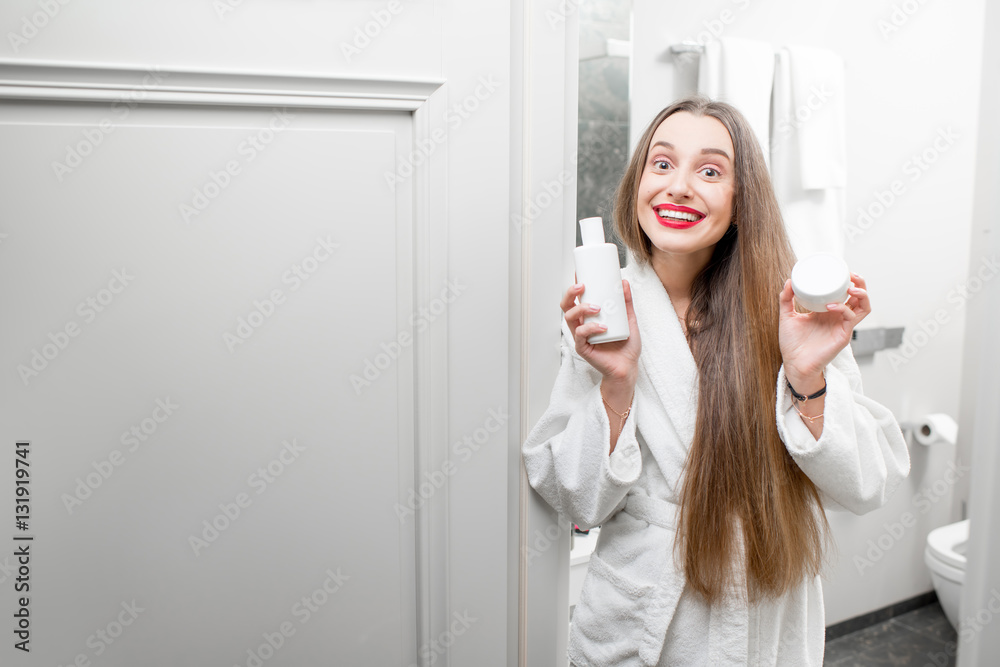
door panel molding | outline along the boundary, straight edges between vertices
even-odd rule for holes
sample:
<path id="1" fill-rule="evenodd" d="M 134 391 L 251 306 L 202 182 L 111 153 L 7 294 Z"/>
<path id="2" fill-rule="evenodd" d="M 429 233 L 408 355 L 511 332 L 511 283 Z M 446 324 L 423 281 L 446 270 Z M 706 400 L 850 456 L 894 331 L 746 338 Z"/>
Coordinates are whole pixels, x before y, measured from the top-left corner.
<path id="1" fill-rule="evenodd" d="M 442 84 L 444 80 L 329 76 L 212 70 L 199 71 L 60 63 L 0 60 L 0 99 L 106 102 L 115 102 L 130 93 L 140 92 L 142 103 L 201 105 L 274 106 L 327 109 L 354 109 L 398 111 L 417 111 Z"/>
<path id="2" fill-rule="evenodd" d="M 409 165 L 409 170 L 386 189 L 386 196 L 395 199 L 396 319 L 399 330 L 406 330 L 412 343 L 396 360 L 399 388 L 396 399 L 399 473 L 397 503 L 406 507 L 410 493 L 439 468 L 449 443 L 448 384 L 448 335 L 447 316 L 425 330 L 416 331 L 411 318 L 418 308 L 431 302 L 448 279 L 447 155 L 444 149 L 425 156 L 418 147 L 441 142 L 431 119 L 442 118 L 448 109 L 445 80 L 310 76 L 216 70 L 194 71 L 62 63 L 0 61 L 0 102 L 12 102 L 0 122 L 6 125 L 38 122 L 33 112 L 44 111 L 48 124 L 92 125 L 80 111 L 87 105 L 131 101 L 151 107 L 144 119 L 156 127 L 189 127 L 176 113 L 184 106 L 202 111 L 231 110 L 218 118 L 220 127 L 244 127 L 241 116 L 274 107 L 299 108 L 340 114 L 303 113 L 303 126 L 295 131 L 322 131 L 330 129 L 320 118 L 338 118 L 359 131 L 394 131 L 395 137 L 394 166 Z M 405 552 L 400 554 L 401 581 L 400 598 L 404 654 L 413 655 L 449 628 L 448 559 L 451 538 L 448 529 L 448 481 L 415 517 L 401 523 L 399 536 Z M 380 119 L 396 118 L 388 128 L 380 122 L 367 129 L 354 124 L 360 111 L 381 110 Z"/>

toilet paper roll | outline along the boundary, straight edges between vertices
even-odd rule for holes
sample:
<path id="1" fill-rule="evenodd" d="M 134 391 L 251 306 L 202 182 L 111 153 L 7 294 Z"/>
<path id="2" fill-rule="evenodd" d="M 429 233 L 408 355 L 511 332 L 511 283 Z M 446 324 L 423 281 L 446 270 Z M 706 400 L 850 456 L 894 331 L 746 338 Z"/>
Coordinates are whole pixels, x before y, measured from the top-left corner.
<path id="1" fill-rule="evenodd" d="M 944 443 L 955 445 L 957 436 L 958 425 L 949 415 L 941 413 L 934 413 L 925 416 L 918 421 L 915 428 L 915 437 L 918 443 L 925 445 Z"/>

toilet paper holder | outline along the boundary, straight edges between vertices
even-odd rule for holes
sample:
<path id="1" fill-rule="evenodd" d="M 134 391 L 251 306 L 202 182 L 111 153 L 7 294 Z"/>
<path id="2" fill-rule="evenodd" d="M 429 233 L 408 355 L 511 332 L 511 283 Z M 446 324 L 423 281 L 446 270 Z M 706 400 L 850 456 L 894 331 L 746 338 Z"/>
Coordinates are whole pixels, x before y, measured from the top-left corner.
<path id="1" fill-rule="evenodd" d="M 889 328 L 885 327 L 873 327 L 873 328 L 853 330 L 851 342 L 852 352 L 855 358 L 869 356 L 880 350 L 901 346 L 904 328 L 900 327 Z"/>
<path id="2" fill-rule="evenodd" d="M 909 420 L 897 422 L 905 437 L 911 433 L 916 442 L 923 445 L 930 445 L 944 443 L 955 445 L 958 431 L 958 425 L 953 418 L 946 414 L 940 413 L 926 415 L 918 420 Z"/>

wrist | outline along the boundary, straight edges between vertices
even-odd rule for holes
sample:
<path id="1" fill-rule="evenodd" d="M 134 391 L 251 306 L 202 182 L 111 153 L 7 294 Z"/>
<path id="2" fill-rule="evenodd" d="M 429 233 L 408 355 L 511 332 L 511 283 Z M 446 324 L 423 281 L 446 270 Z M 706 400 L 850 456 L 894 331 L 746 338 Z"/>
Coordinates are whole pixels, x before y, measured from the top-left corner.
<path id="1" fill-rule="evenodd" d="M 823 370 L 807 373 L 801 373 L 793 369 L 786 368 L 785 375 L 787 383 L 791 385 L 792 389 L 797 393 L 801 395 L 810 395 L 823 389 L 826 385 L 825 376 Z"/>
<path id="2" fill-rule="evenodd" d="M 634 393 L 635 381 L 629 378 L 623 378 L 617 379 L 606 376 L 602 381 L 600 390 L 603 398 L 615 411 L 622 412 L 631 406 Z"/>

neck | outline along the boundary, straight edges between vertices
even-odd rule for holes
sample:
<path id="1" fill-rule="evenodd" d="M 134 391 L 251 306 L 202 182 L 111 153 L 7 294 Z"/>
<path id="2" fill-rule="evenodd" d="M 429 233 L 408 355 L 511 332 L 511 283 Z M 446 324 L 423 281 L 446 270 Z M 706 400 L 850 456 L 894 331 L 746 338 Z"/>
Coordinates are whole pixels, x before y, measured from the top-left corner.
<path id="1" fill-rule="evenodd" d="M 710 247 L 695 253 L 673 254 L 663 252 L 655 249 L 651 261 L 653 269 L 659 278 L 678 314 L 682 316 L 691 300 L 691 289 L 695 278 L 709 262 L 714 248 Z"/>

